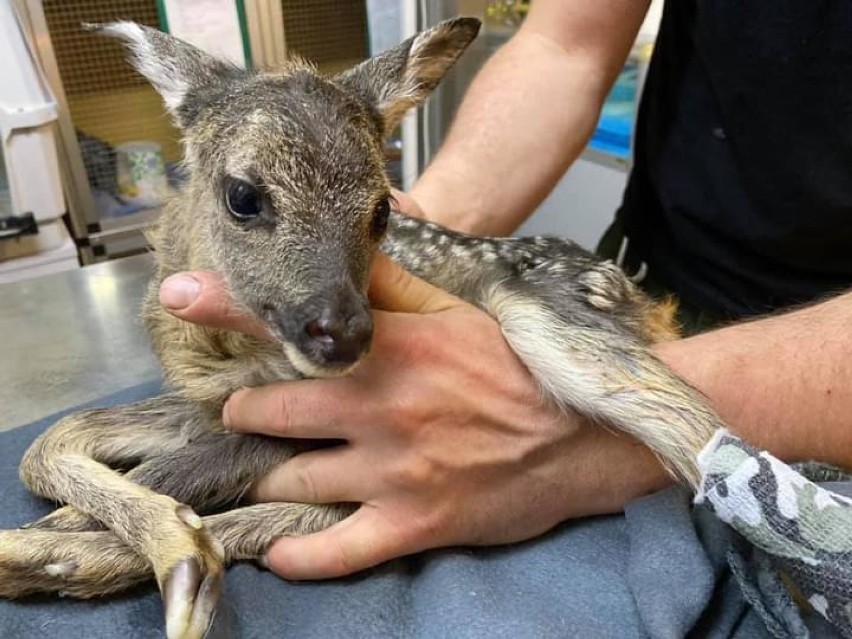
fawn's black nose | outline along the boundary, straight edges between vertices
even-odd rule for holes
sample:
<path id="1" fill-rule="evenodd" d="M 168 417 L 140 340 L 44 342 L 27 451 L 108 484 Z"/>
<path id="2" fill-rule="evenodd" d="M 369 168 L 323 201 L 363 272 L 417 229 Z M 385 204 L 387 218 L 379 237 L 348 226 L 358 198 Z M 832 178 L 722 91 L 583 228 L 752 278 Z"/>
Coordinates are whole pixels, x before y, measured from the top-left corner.
<path id="1" fill-rule="evenodd" d="M 372 318 L 367 308 L 347 309 L 348 304 L 334 304 L 326 307 L 318 317 L 305 323 L 305 331 L 318 355 L 329 365 L 346 365 L 355 363 L 366 351 L 370 344 L 373 330 Z"/>

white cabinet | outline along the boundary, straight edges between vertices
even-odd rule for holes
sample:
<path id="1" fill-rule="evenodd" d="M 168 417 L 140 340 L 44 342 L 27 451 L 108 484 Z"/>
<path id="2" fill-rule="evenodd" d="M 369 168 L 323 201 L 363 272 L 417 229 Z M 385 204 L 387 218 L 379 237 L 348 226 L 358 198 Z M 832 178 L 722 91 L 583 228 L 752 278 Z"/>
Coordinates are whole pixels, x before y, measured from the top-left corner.
<path id="1" fill-rule="evenodd" d="M 44 273 L 78 267 L 76 247 L 61 219 L 66 210 L 55 141 L 56 104 L 31 50 L 10 0 L 0 0 L 0 59 L 7 63 L 0 65 L 0 283 L 28 278 Z"/>

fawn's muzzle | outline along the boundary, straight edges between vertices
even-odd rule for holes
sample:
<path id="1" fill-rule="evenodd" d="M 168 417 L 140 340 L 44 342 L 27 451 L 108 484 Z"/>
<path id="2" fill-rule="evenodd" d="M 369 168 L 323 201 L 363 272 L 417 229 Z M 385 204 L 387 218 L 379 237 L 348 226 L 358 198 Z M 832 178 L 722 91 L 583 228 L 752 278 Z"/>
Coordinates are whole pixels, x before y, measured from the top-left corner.
<path id="1" fill-rule="evenodd" d="M 326 305 L 318 316 L 308 321 L 304 327 L 308 348 L 318 361 L 334 366 L 349 365 L 355 363 L 369 348 L 373 331 L 372 317 L 364 300 L 359 296 L 351 294 L 342 294 Z"/>

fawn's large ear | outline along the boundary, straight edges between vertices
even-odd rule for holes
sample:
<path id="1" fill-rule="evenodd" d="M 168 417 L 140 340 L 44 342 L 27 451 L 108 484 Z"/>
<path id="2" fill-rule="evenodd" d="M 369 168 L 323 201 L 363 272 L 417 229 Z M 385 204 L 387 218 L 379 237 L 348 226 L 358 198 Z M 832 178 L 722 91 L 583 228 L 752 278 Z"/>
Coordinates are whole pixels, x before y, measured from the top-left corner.
<path id="1" fill-rule="evenodd" d="M 481 22 L 474 18 L 457 18 L 442 22 L 430 29 L 423 32 L 337 76 L 335 81 L 355 92 L 378 111 L 383 120 L 385 134 L 391 132 L 407 110 L 423 102 L 478 34 Z"/>
<path id="2" fill-rule="evenodd" d="M 187 43 L 155 29 L 126 21 L 100 25 L 84 25 L 89 30 L 124 41 L 127 45 L 130 63 L 142 75 L 146 77 L 163 98 L 165 105 L 181 128 L 191 125 L 201 105 L 194 97 L 222 87 L 228 79 L 244 71 L 228 63 L 217 59 Z"/>

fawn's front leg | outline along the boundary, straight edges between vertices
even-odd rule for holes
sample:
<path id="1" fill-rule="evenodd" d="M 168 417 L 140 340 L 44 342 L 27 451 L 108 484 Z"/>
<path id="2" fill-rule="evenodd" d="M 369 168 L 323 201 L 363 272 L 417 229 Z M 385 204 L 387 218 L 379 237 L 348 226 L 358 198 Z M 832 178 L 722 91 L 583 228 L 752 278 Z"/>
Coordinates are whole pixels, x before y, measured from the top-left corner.
<path id="1" fill-rule="evenodd" d="M 127 545 L 112 530 L 75 532 L 27 529 L 14 531 L 0 531 L 0 597 L 19 598 L 35 593 L 56 592 L 80 598 L 87 598 L 120 592 L 154 577 L 151 563 Z M 204 527 L 224 550 L 225 564 L 245 560 L 253 560 L 262 555 L 274 540 L 284 535 L 302 535 L 319 531 L 347 517 L 357 507 L 349 505 L 319 505 L 292 503 L 269 503 L 250 506 L 203 518 Z"/>
<path id="2" fill-rule="evenodd" d="M 90 426 L 91 412 L 68 416 L 37 439 L 25 454 L 20 470 L 22 480 L 33 493 L 66 503 L 95 518 L 112 531 L 134 551 L 150 561 L 164 599 L 168 637 L 200 637 L 205 632 L 221 586 L 222 572 L 222 554 L 216 543 L 206 533 L 199 517 L 187 506 L 135 483 L 99 461 L 100 445 L 91 439 L 103 430 Z M 151 436 L 145 420 L 127 421 L 128 413 L 125 408 L 98 412 L 99 427 L 113 419 L 123 432 L 116 440 L 130 441 Z M 174 413 L 173 398 L 167 397 L 148 401 L 147 408 L 158 407 L 158 399 L 173 419 L 181 419 L 183 412 Z M 8 562 L 7 548 L 0 547 L 0 558 Z M 175 439 L 180 439 L 180 430 L 174 430 Z M 12 558 L 17 549 L 12 547 Z"/>

